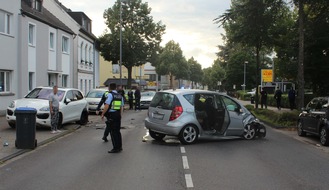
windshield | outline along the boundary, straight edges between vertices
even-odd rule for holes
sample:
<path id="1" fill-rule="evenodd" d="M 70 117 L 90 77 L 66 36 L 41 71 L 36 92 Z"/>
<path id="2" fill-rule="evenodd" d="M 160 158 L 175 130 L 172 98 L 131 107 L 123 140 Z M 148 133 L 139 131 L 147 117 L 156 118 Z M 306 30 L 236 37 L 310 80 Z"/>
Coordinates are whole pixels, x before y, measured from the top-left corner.
<path id="1" fill-rule="evenodd" d="M 49 95 L 51 94 L 53 90 L 52 89 L 36 88 L 34 89 L 24 98 L 44 99 L 47 100 L 49 99 Z M 59 101 L 61 101 L 62 100 L 64 95 L 65 91 L 61 90 L 58 90 L 57 95 L 58 93 Z"/>
<path id="2" fill-rule="evenodd" d="M 105 92 L 106 91 L 90 91 L 87 95 L 86 97 L 89 98 L 102 98 L 102 97 Z"/>
<path id="3" fill-rule="evenodd" d="M 141 95 L 142 96 L 154 96 L 156 92 L 150 91 L 146 92 L 142 92 Z"/>

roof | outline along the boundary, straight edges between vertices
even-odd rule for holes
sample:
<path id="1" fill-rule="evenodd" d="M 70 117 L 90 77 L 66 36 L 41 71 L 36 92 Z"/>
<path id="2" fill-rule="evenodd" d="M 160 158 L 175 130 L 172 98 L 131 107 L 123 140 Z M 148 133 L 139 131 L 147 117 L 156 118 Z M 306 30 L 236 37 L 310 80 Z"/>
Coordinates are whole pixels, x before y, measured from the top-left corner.
<path id="1" fill-rule="evenodd" d="M 43 6 L 41 11 L 38 11 L 29 6 L 25 0 L 21 0 L 21 8 L 22 15 L 25 15 L 39 21 L 55 28 L 60 29 L 68 33 L 73 34 L 75 33 L 55 16 L 49 11 L 44 7 Z"/>

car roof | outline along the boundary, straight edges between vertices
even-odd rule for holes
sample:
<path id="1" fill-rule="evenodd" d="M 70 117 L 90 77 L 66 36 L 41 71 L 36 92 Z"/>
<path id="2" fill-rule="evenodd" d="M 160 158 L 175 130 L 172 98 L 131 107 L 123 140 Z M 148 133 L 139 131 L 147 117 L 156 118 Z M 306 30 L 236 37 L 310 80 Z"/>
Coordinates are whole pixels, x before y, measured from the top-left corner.
<path id="1" fill-rule="evenodd" d="M 198 93 L 219 94 L 223 94 L 221 93 L 217 93 L 219 92 L 205 90 L 197 89 L 169 89 L 171 90 L 158 91 L 161 92 L 165 92 L 175 94 L 185 94 Z"/>
<path id="2" fill-rule="evenodd" d="M 81 91 L 79 89 L 66 87 L 58 87 L 58 90 L 68 91 L 69 90 L 76 90 Z M 54 88 L 51 86 L 37 86 L 39 87 L 35 87 L 37 88 L 52 89 Z"/>

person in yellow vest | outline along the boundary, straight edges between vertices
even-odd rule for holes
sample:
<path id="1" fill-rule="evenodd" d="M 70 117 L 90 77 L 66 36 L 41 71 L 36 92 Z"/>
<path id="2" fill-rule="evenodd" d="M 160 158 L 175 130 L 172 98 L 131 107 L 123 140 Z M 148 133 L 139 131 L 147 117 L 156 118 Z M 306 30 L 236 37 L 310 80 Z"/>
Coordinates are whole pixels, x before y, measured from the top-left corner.
<path id="1" fill-rule="evenodd" d="M 104 108 L 102 114 L 101 113 L 102 121 L 106 115 L 107 121 L 105 122 L 110 133 L 113 146 L 112 150 L 108 151 L 108 153 L 118 153 L 122 151 L 122 138 L 120 130 L 121 128 L 121 119 L 123 111 L 124 102 L 123 98 L 116 90 L 116 84 L 112 82 L 109 86 L 111 92 L 109 93 L 105 102 Z"/>

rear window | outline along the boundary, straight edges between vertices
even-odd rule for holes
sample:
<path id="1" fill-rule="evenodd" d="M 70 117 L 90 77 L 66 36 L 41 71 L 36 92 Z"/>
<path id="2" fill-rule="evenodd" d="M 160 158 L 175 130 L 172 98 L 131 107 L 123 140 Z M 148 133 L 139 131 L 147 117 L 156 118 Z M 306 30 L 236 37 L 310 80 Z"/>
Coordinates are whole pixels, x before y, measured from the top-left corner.
<path id="1" fill-rule="evenodd" d="M 156 93 L 151 102 L 150 107 L 158 107 L 162 109 L 172 110 L 176 105 L 180 105 L 180 103 L 176 96 L 174 94 L 166 93 L 158 92 L 160 93 Z"/>

